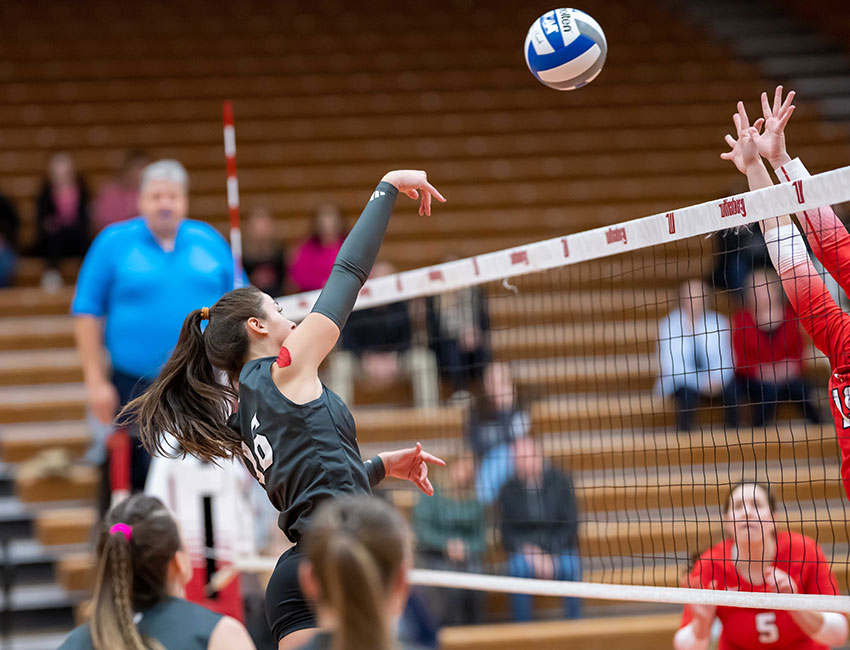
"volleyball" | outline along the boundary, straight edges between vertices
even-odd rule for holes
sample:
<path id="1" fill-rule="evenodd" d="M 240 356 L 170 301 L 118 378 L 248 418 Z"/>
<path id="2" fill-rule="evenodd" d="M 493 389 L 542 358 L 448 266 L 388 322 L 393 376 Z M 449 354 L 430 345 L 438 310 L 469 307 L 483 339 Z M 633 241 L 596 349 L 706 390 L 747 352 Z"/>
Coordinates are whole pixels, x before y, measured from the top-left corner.
<path id="1" fill-rule="evenodd" d="M 525 60 L 532 74 L 543 84 L 557 90 L 573 90 L 586 85 L 595 79 L 604 67 L 607 51 L 607 42 L 601 26 L 589 15 L 579 10 L 570 8 L 558 8 L 543 14 L 530 26 L 525 42 Z"/>

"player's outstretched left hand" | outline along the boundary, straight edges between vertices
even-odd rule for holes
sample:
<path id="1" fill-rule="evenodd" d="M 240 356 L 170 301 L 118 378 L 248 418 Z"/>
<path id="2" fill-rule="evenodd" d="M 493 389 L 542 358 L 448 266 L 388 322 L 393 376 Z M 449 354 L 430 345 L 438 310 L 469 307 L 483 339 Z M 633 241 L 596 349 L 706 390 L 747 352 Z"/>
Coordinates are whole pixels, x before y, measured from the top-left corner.
<path id="1" fill-rule="evenodd" d="M 442 466 L 447 465 L 443 460 L 422 450 L 421 443 L 417 442 L 416 447 L 389 452 L 384 452 L 380 454 L 387 476 L 411 481 L 423 492 L 429 496 L 433 495 L 434 489 L 428 477 L 428 464 Z"/>
<path id="2" fill-rule="evenodd" d="M 758 135 L 758 131 L 750 125 L 743 103 L 739 101 L 737 107 L 737 111 L 733 116 L 733 121 L 736 129 L 737 139 L 728 133 L 724 138 L 731 148 L 731 151 L 721 154 L 722 159 L 732 161 L 741 173 L 746 174 L 750 166 L 760 164 L 761 160 L 753 138 Z"/>
<path id="3" fill-rule="evenodd" d="M 793 102 L 795 91 L 790 91 L 783 101 L 782 94 L 784 88 L 780 85 L 776 87 L 772 107 L 769 102 L 767 93 L 763 92 L 761 96 L 761 104 L 764 117 L 757 120 L 753 125 L 759 133 L 754 136 L 755 144 L 761 156 L 770 162 L 772 166 L 777 167 L 789 160 L 786 148 L 784 129 L 795 109 Z"/>

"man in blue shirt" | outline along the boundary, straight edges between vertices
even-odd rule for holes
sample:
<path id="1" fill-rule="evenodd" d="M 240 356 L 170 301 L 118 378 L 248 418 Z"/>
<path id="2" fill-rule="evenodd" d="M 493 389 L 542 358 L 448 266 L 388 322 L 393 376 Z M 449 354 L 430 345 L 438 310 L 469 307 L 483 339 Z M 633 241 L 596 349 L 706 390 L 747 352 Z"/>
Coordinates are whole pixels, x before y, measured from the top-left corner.
<path id="1" fill-rule="evenodd" d="M 160 160 L 146 167 L 142 175 L 139 203 L 141 216 L 111 225 L 97 236 L 83 261 L 71 310 L 75 320 L 75 336 L 82 363 L 90 410 L 96 420 L 104 424 L 111 423 L 118 409 L 143 391 L 156 376 L 176 343 L 184 319 L 191 310 L 211 305 L 233 287 L 233 263 L 230 249 L 225 239 L 209 224 L 188 219 L 188 175 L 182 165 L 174 160 Z M 131 468 L 131 486 L 134 491 L 143 489 L 150 459 L 134 438 Z M 108 475 L 105 471 L 103 487 L 105 491 L 101 506 L 108 506 Z"/>

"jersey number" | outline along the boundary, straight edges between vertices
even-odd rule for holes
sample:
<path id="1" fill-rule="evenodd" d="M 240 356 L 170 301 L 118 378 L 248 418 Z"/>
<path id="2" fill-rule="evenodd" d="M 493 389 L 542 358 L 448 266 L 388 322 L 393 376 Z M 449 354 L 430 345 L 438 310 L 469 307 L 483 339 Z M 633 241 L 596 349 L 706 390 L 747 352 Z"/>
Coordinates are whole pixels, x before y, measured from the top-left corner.
<path id="1" fill-rule="evenodd" d="M 245 442 L 242 442 L 242 447 L 243 453 L 251 465 L 257 478 L 261 485 L 265 485 L 264 472 L 270 467 L 273 461 L 273 455 L 272 448 L 267 438 L 262 435 L 254 435 L 253 440 L 253 450 L 251 450 Z"/>
<path id="2" fill-rule="evenodd" d="M 843 390 L 843 394 L 844 408 L 842 408 L 841 398 L 838 388 L 834 388 L 832 392 L 833 400 L 837 410 L 841 414 L 842 420 L 842 425 L 844 429 L 850 428 L 850 418 L 848 418 L 847 411 L 850 411 L 850 386 L 845 386 Z"/>
<path id="3" fill-rule="evenodd" d="M 769 644 L 776 643 L 779 639 L 779 631 L 776 622 L 776 616 L 775 612 L 763 612 L 755 615 L 755 626 L 759 634 L 758 641 L 763 644 Z"/>

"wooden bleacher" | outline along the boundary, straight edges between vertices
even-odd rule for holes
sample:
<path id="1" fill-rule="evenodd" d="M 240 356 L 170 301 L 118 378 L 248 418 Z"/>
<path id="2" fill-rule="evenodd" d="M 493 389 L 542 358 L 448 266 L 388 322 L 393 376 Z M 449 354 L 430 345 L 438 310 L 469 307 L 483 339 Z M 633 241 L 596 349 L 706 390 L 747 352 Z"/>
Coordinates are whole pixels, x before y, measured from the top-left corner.
<path id="1" fill-rule="evenodd" d="M 33 242 L 32 203 L 49 152 L 67 148 L 95 187 L 107 177 L 128 147 L 143 147 L 154 157 L 177 156 L 191 172 L 191 215 L 224 227 L 226 214 L 219 101 L 234 98 L 243 206 L 267 205 L 278 219 L 279 234 L 289 247 L 306 236 L 311 211 L 320 201 L 338 201 L 350 219 L 359 212 L 365 194 L 388 168 L 422 167 L 450 200 L 428 220 L 413 216 L 414 207 L 401 201 L 381 255 L 403 270 L 439 261 L 448 249 L 466 256 L 655 213 L 729 194 L 741 185 L 737 173 L 719 157 L 735 99 L 754 101 L 768 82 L 665 5 L 645 2 L 637 16 L 602 0 L 588 0 L 583 7 L 605 27 L 611 51 L 604 71 L 595 83 L 575 93 L 556 93 L 533 82 L 518 53 L 527 26 L 537 13 L 525 3 L 495 0 L 476 12 L 384 0 L 354 9 L 338 0 L 323 4 L 328 14 L 307 3 L 250 2 L 211 10 L 198 0 L 141 3 L 130 16 L 119 5 L 102 0 L 73 3 L 0 3 L 0 22 L 7 27 L 0 48 L 0 189 L 22 208 L 25 243 Z M 605 558 L 641 547 L 694 550 L 720 534 L 714 512 L 722 493 L 700 466 L 761 467 L 774 478 L 791 527 L 840 543 L 849 541 L 845 530 L 825 524 L 823 502 L 843 516 L 834 432 L 791 420 L 775 429 L 725 432 L 718 426 L 674 436 L 669 405 L 654 395 L 656 325 L 683 280 L 706 273 L 712 245 L 701 239 L 514 280 L 518 294 L 493 286 L 490 303 L 494 357 L 511 363 L 518 383 L 531 397 L 532 430 L 553 460 L 574 472 L 583 514 L 583 553 Z M 35 287 L 44 266 L 36 259 L 22 261 L 17 287 L 0 292 L 0 460 L 13 468 L 49 449 L 61 449 L 77 460 L 90 440 L 84 418 L 85 398 L 68 309 L 72 288 L 48 296 Z M 31 512 L 33 539 L 55 557 L 59 583 L 72 595 L 91 588 L 90 542 L 97 475 L 78 466 L 62 477 L 17 477 L 14 494 Z M 444 630 L 443 648 L 588 647 L 667 648 L 679 616 L 662 615 Z M 409 391 L 383 395 L 394 406 L 354 408 L 363 450 L 419 438 L 451 459 L 464 435 L 465 405 L 448 404 L 428 414 L 408 407 Z M 794 117 L 794 139 L 813 172 L 847 164 L 849 134 L 802 103 Z M 638 579 L 637 569 L 589 570 L 588 579 L 628 583 Z M 667 565 L 638 575 L 653 584 L 676 584 L 677 570 Z M 703 518 L 685 527 L 663 516 L 699 507 Z M 405 512 L 414 504 L 410 491 L 392 490 Z M 628 609 L 595 603 L 591 613 L 615 615 Z M 793 478 L 782 473 L 782 462 L 801 464 Z M 504 599 L 495 601 L 491 614 L 504 617 Z M 63 269 L 66 282 L 73 282 L 75 263 Z M 360 388 L 357 399 L 382 400 Z"/>

